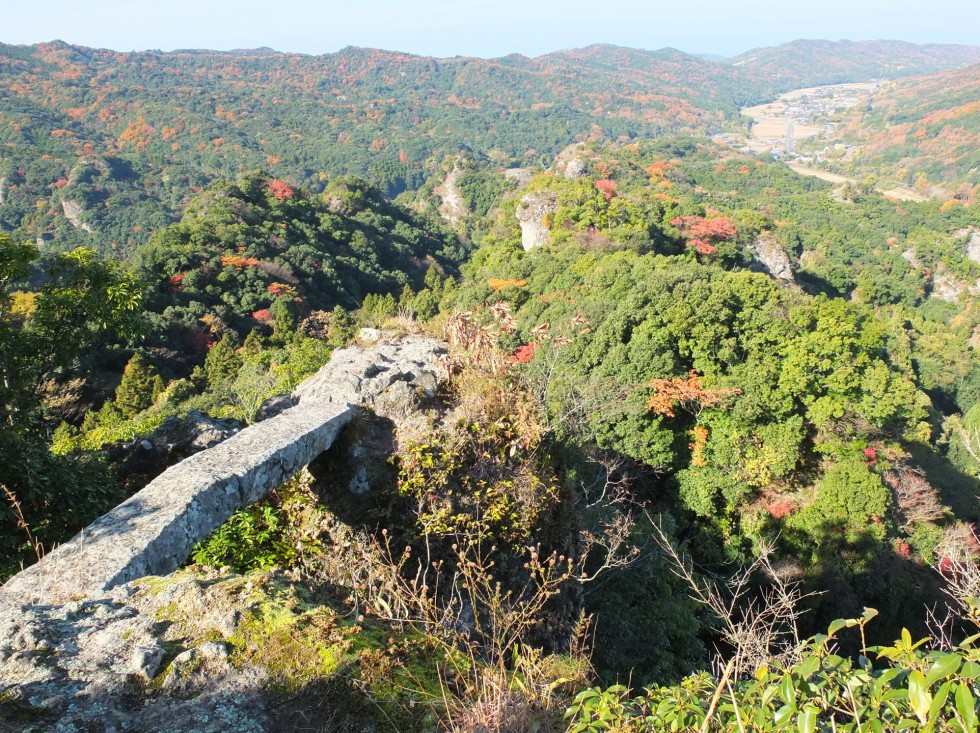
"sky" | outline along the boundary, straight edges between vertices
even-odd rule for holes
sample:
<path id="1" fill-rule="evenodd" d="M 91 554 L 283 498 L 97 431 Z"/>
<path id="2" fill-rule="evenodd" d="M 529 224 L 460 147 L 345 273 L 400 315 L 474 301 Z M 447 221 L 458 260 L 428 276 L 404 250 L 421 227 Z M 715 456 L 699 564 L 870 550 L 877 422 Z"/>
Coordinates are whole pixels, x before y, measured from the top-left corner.
<path id="1" fill-rule="evenodd" d="M 6 2 L 0 21 L 0 43 L 28 44 L 59 39 L 74 44 L 125 51 L 153 49 L 202 48 L 221 50 L 267 46 L 282 51 L 315 54 L 331 53 L 350 45 L 445 57 L 459 55 L 489 58 L 517 52 L 530 56 L 597 43 L 608 43 L 652 50 L 670 46 L 689 52 L 730 56 L 755 47 L 775 45 L 802 37 L 836 40 L 898 39 L 919 43 L 951 43 L 980 44 L 980 1 L 971 0 L 821 0 L 815 3 L 796 0 L 406 0 L 289 0 L 285 3 L 274 0 L 45 0 L 41 9 L 29 2 Z"/>

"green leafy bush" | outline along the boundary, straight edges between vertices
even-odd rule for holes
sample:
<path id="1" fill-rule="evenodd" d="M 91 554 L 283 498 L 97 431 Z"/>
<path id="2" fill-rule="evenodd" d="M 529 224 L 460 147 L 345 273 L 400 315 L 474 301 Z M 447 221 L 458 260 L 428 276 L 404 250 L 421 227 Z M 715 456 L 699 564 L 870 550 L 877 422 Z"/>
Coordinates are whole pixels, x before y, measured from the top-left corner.
<path id="1" fill-rule="evenodd" d="M 813 636 L 801 661 L 785 668 L 762 666 L 755 671 L 754 679 L 729 680 L 730 665 L 719 681 L 704 673 L 689 677 L 676 686 L 651 686 L 635 697 L 625 685 L 581 691 L 566 713 L 570 733 L 673 731 L 699 731 L 754 733 L 838 731 L 844 733 L 914 730 L 973 733 L 977 730 L 980 687 L 980 651 L 973 636 L 951 651 L 926 651 L 928 638 L 914 643 L 907 630 L 892 646 L 869 649 L 855 660 L 835 654 L 836 635 L 845 628 L 858 627 L 863 634 L 865 623 L 876 613 L 869 609 L 862 619 L 834 621 L 827 633 Z"/>
<path id="2" fill-rule="evenodd" d="M 303 473 L 276 490 L 266 499 L 237 511 L 207 538 L 196 545 L 191 556 L 194 563 L 219 567 L 228 566 L 238 572 L 292 567 L 305 555 L 322 550 L 316 529 L 316 519 L 319 513 L 315 499 L 309 489 L 309 475 Z"/>

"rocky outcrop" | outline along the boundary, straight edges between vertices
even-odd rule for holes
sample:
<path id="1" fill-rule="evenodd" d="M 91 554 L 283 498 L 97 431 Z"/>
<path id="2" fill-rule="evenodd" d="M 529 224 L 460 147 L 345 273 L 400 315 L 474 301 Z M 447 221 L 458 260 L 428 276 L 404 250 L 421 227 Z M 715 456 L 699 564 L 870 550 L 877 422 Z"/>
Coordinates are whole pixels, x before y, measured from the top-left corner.
<path id="1" fill-rule="evenodd" d="M 168 469 L 136 494 L 85 529 L 78 536 L 48 554 L 44 560 L 13 577 L 0 590 L 0 608 L 28 604 L 54 604 L 80 597 L 95 597 L 113 587 L 141 577 L 171 573 L 188 557 L 194 545 L 226 521 L 234 511 L 259 499 L 328 449 L 343 426 L 351 420 L 358 406 L 386 405 L 388 401 L 404 399 L 416 390 L 434 393 L 444 345 L 431 339 L 408 337 L 395 341 L 383 341 L 368 349 L 353 347 L 335 352 L 329 363 L 294 391 L 295 405 Z"/>
<path id="2" fill-rule="evenodd" d="M 290 573 L 276 571 L 237 575 L 221 570 L 194 567 L 161 578 L 179 565 L 193 546 L 239 507 L 254 500 L 324 451 L 353 416 L 363 426 L 328 453 L 335 475 L 348 462 L 352 468 L 338 486 L 354 496 L 371 488 L 372 475 L 364 467 L 391 468 L 386 456 L 378 456 L 377 426 L 397 425 L 399 432 L 421 417 L 414 405 L 436 394 L 445 345 L 431 339 L 380 334 L 375 345 L 338 350 L 328 364 L 289 395 L 282 413 L 226 437 L 234 428 L 199 416 L 146 437 L 147 442 L 221 441 L 176 465 L 71 541 L 0 588 L 0 730 L 110 731 L 139 730 L 197 732 L 295 730 L 324 714 L 324 703 L 341 708 L 348 680 L 359 686 L 359 658 L 351 649 L 384 653 L 391 632 L 344 622 L 351 609 L 338 603 L 336 592 L 298 583 Z M 383 723 L 349 702 L 346 714 L 360 715 L 357 730 L 378 730 Z M 367 664 L 365 674 L 376 680 L 377 668 Z"/>
<path id="3" fill-rule="evenodd" d="M 583 143 L 575 143 L 563 149 L 556 157 L 555 163 L 557 168 L 566 179 L 575 179 L 585 176 L 587 172 L 589 152 Z"/>
<path id="4" fill-rule="evenodd" d="M 441 202 L 438 208 L 438 212 L 450 225 L 454 226 L 461 222 L 469 213 L 466 207 L 460 190 L 456 182 L 463 171 L 458 168 L 459 159 L 457 160 L 447 175 L 442 184 L 434 189 L 434 193 L 440 196 Z"/>
<path id="5" fill-rule="evenodd" d="M 100 157 L 88 156 L 78 160 L 69 173 L 68 180 L 69 184 L 91 181 L 94 177 L 111 175 L 111 169 L 106 160 Z"/>
<path id="6" fill-rule="evenodd" d="M 0 206 L 5 204 L 7 188 L 7 184 L 8 182 L 6 176 L 0 176 Z"/>
<path id="7" fill-rule="evenodd" d="M 960 295 L 970 288 L 970 284 L 966 281 L 956 277 L 953 273 L 941 267 L 933 276 L 930 297 L 937 298 L 947 302 L 954 303 L 958 301 Z"/>
<path id="8" fill-rule="evenodd" d="M 956 303 L 962 294 L 968 292 L 974 295 L 980 294 L 980 279 L 971 285 L 969 281 L 958 277 L 947 269 L 941 262 L 932 279 L 932 288 L 928 297 L 944 300 L 948 303 Z"/>
<path id="9" fill-rule="evenodd" d="M 533 176 L 533 171 L 526 168 L 511 168 L 503 170 L 503 174 L 506 178 L 515 182 L 518 187 L 526 186 L 530 181 Z"/>
<path id="10" fill-rule="evenodd" d="M 750 248 L 757 261 L 760 270 L 777 280 L 785 282 L 793 282 L 794 278 L 790 259 L 778 239 L 770 234 L 762 233 L 757 238 Z"/>
<path id="11" fill-rule="evenodd" d="M 522 245 L 526 252 L 550 242 L 550 218 L 557 210 L 557 196 L 551 191 L 539 191 L 528 194 L 522 198 L 516 211 L 516 215 L 522 229 Z"/>
<path id="12" fill-rule="evenodd" d="M 970 235 L 966 243 L 966 254 L 968 258 L 974 262 L 980 263 L 980 230 L 974 229 Z"/>
<path id="13" fill-rule="evenodd" d="M 579 158 L 573 158 L 566 163 L 563 172 L 564 179 L 573 179 L 582 177 L 586 175 L 586 165 L 585 161 Z"/>
<path id="14" fill-rule="evenodd" d="M 64 215 L 72 225 L 76 228 L 89 233 L 93 232 L 92 227 L 86 223 L 82 222 L 81 217 L 85 210 L 80 203 L 74 200 L 65 198 L 62 202 L 62 207 Z"/>
<path id="15" fill-rule="evenodd" d="M 102 596 L 62 604 L 0 609 L 0 730 L 114 731 L 133 730 L 261 733 L 274 725 L 275 696 L 268 688 L 270 672 L 261 655 L 250 654 L 248 647 L 261 641 L 271 645 L 268 630 L 260 625 L 266 605 L 289 609 L 289 586 L 274 575 L 236 576 L 210 571 L 147 579 L 119 587 Z M 316 640 L 302 638 L 304 617 L 286 612 L 287 630 L 315 648 Z M 4 728 L 4 724 L 23 720 L 21 727 Z"/>
<path id="16" fill-rule="evenodd" d="M 156 430 L 133 441 L 109 446 L 106 450 L 109 460 L 116 468 L 118 474 L 125 477 L 125 487 L 130 490 L 140 489 L 170 466 L 194 454 L 210 448 L 239 432 L 243 426 L 238 421 L 212 418 L 196 410 L 191 410 L 185 417 L 169 417 Z"/>

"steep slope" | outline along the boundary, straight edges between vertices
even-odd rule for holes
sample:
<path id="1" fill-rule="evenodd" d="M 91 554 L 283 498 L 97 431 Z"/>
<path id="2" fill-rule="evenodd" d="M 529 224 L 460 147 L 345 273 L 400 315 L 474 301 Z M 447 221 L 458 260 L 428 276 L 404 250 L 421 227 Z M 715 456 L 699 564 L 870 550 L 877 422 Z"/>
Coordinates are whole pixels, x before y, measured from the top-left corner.
<path id="1" fill-rule="evenodd" d="M 846 140 L 860 146 L 853 160 L 855 168 L 890 176 L 928 192 L 937 185 L 965 200 L 975 200 L 980 190 L 980 64 L 968 68 L 906 79 L 885 85 L 872 97 L 870 108 L 844 132 Z"/>

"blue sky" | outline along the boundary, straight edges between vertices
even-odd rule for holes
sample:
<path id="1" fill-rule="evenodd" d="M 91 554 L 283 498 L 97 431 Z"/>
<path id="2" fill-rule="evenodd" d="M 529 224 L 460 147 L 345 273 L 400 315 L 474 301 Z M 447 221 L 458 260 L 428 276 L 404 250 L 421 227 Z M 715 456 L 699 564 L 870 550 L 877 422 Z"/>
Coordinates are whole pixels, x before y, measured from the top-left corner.
<path id="1" fill-rule="evenodd" d="M 278 50 L 316 54 L 332 52 L 348 45 L 382 48 L 436 56 L 468 55 L 490 57 L 516 52 L 530 56 L 595 43 L 608 43 L 650 49 L 672 46 L 686 51 L 731 55 L 757 46 L 772 45 L 799 38 L 862 39 L 886 38 L 920 42 L 980 44 L 980 1 L 971 0 L 822 0 L 813 3 L 797 0 L 487 0 L 292 0 L 286 2 L 247 0 L 46 0 L 41 7 L 28 2 L 5 3 L 0 24 L 0 41 L 21 44 L 60 39 L 76 44 L 124 50 L 191 48 L 229 49 L 268 46 Z"/>

